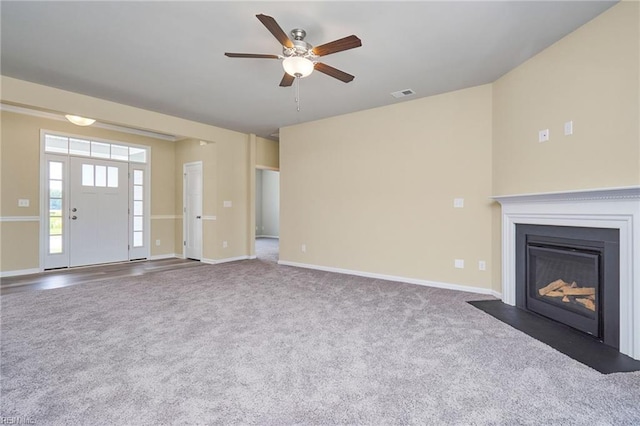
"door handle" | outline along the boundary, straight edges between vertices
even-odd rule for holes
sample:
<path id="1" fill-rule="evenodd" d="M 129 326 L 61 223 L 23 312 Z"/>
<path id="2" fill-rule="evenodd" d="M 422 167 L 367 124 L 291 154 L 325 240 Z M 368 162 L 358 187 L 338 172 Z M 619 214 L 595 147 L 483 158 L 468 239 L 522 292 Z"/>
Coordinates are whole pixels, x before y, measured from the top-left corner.
<path id="1" fill-rule="evenodd" d="M 77 207 L 76 209 L 75 207 L 70 210 L 73 212 L 77 212 Z"/>
<path id="2" fill-rule="evenodd" d="M 201 216 L 196 216 L 196 219 L 201 219 Z"/>
<path id="3" fill-rule="evenodd" d="M 74 214 L 71 218 L 72 220 L 76 220 L 77 218 L 76 214 L 75 216 Z"/>

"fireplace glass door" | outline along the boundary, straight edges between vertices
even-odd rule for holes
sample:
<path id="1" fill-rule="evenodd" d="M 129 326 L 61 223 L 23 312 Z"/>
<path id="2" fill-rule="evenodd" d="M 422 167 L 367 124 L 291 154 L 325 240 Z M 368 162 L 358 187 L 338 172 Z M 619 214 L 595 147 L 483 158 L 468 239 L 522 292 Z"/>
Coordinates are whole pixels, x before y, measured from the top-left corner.
<path id="1" fill-rule="evenodd" d="M 600 309 L 600 290 L 602 278 L 601 269 L 602 253 L 597 250 L 532 243 L 527 244 L 527 308 L 530 310 L 590 334 L 597 338 L 601 338 Z"/>

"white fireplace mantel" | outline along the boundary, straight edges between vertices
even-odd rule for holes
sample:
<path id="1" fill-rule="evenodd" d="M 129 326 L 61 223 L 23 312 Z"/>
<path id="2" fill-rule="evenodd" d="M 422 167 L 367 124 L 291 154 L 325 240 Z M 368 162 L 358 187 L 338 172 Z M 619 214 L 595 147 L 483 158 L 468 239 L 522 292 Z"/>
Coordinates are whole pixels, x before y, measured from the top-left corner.
<path id="1" fill-rule="evenodd" d="M 515 306 L 515 252 L 516 224 L 523 224 L 608 228 L 618 229 L 620 237 L 619 245 L 620 251 L 620 352 L 640 360 L 640 186 L 546 193 L 502 196 L 491 197 L 502 205 L 502 302 Z"/>

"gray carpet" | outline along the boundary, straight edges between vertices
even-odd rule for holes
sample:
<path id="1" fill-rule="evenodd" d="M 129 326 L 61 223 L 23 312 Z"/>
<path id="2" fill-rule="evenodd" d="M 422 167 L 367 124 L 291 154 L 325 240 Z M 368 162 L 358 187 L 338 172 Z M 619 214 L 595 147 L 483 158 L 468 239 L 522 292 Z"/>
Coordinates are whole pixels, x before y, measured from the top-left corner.
<path id="1" fill-rule="evenodd" d="M 1 374 L 1 416 L 31 420 L 39 424 L 259 424 L 274 425 L 303 424 L 324 425 L 335 424 L 572 425 L 595 424 L 631 425 L 640 423 L 640 373 L 600 374 L 465 303 L 483 297 L 477 295 L 385 281 L 279 266 L 269 256 L 255 260 L 150 274 L 144 277 L 121 278 L 59 289 L 12 294 L 2 297 Z"/>

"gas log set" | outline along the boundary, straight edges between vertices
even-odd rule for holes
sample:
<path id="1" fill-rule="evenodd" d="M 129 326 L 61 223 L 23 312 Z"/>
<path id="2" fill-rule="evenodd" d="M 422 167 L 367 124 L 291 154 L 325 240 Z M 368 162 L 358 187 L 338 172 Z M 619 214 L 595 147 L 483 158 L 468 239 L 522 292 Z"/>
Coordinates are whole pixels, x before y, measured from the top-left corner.
<path id="1" fill-rule="evenodd" d="M 591 311 L 595 312 L 596 308 L 595 301 L 595 295 L 596 289 L 593 287 L 581 287 L 574 281 L 570 284 L 561 279 L 558 279 L 539 289 L 538 292 L 541 297 L 560 298 L 562 302 L 569 304 L 579 304 Z"/>

